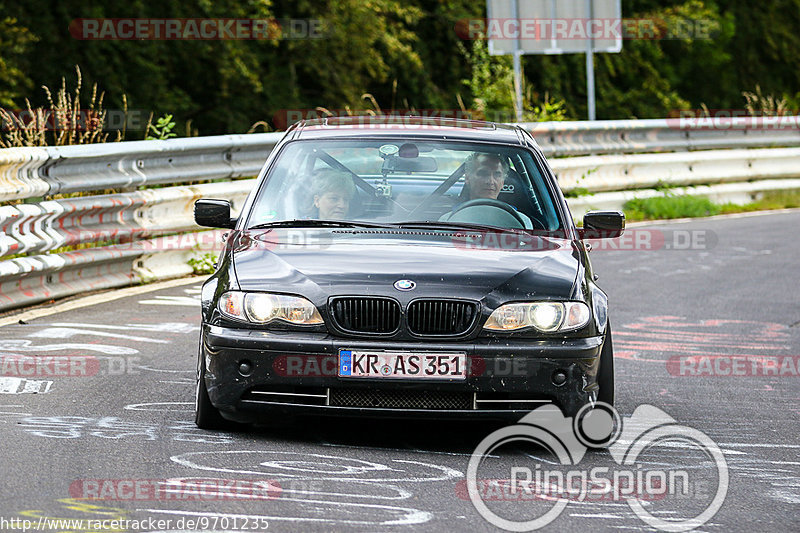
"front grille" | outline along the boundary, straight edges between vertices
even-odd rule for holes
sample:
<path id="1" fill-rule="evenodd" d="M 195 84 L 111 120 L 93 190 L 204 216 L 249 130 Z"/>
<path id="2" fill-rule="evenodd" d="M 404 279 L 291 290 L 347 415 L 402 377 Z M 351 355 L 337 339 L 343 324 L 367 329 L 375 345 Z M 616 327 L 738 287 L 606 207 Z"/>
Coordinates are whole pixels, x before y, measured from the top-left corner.
<path id="1" fill-rule="evenodd" d="M 448 300 L 416 300 L 409 305 L 407 316 L 408 327 L 410 332 L 417 335 L 461 335 L 467 333 L 473 324 L 477 314 L 477 306 L 471 302 Z"/>
<path id="2" fill-rule="evenodd" d="M 342 330 L 353 333 L 388 334 L 395 332 L 400 326 L 401 309 L 399 304 L 394 300 L 386 298 L 343 297 L 332 300 L 331 305 L 332 316 L 336 323 Z"/>
<path id="3" fill-rule="evenodd" d="M 473 406 L 473 393 L 465 392 L 446 392 L 430 391 L 396 390 L 348 389 L 332 389 L 330 391 L 330 405 L 346 407 L 385 408 L 440 410 L 471 410 Z"/>

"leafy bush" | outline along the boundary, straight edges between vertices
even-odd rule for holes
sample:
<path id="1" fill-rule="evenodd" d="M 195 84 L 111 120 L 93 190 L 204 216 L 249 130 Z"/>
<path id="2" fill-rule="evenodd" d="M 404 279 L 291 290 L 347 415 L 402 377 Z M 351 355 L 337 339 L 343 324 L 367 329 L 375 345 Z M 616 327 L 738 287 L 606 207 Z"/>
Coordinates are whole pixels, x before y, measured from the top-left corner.
<path id="1" fill-rule="evenodd" d="M 172 132 L 176 124 L 173 120 L 173 114 L 166 114 L 162 117 L 158 118 L 155 125 L 152 124 L 152 113 L 147 125 L 145 140 L 165 140 L 176 136 L 176 134 Z"/>
<path id="2" fill-rule="evenodd" d="M 212 274 L 216 268 L 217 255 L 207 251 L 206 253 L 198 254 L 193 257 L 189 258 L 187 262 L 189 266 L 191 266 L 194 274 L 198 275 L 205 274 Z"/>

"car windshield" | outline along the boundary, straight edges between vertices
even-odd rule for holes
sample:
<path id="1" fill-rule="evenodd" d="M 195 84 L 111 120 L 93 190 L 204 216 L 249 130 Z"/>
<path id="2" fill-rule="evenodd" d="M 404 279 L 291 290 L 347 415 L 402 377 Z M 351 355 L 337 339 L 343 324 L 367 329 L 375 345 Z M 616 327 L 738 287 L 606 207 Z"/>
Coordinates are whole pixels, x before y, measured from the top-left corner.
<path id="1" fill-rule="evenodd" d="M 248 216 L 247 227 L 254 228 L 275 225 L 371 225 L 388 226 L 419 225 L 433 228 L 480 227 L 547 232 L 563 232 L 553 197 L 531 152 L 524 148 L 502 145 L 436 140 L 367 139 L 363 140 L 334 140 L 294 141 L 287 144 L 274 162 Z"/>

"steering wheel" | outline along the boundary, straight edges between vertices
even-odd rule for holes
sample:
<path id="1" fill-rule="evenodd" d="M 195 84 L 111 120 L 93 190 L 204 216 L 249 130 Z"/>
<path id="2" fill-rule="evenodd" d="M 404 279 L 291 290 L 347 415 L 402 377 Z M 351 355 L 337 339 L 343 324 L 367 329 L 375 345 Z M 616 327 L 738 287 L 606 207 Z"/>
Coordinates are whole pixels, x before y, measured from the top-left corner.
<path id="1" fill-rule="evenodd" d="M 455 210 L 450 217 L 451 218 L 461 211 L 470 207 L 487 206 L 498 208 L 503 210 L 514 217 L 515 220 L 519 222 L 521 229 L 525 229 L 525 221 L 517 210 L 508 204 L 500 200 L 484 198 L 470 200 L 464 203 Z"/>

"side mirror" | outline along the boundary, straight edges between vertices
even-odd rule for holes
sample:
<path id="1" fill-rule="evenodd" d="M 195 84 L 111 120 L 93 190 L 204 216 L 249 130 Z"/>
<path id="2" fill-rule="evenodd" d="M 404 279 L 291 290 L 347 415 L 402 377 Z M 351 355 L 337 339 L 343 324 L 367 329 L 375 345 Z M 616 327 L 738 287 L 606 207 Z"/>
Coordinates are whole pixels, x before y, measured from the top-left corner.
<path id="1" fill-rule="evenodd" d="M 233 229 L 237 219 L 231 219 L 231 206 L 229 201 L 216 199 L 200 199 L 195 202 L 194 207 L 194 218 L 197 225 L 208 227 Z"/>
<path id="2" fill-rule="evenodd" d="M 585 214 L 583 220 L 583 228 L 579 228 L 579 239 L 588 239 L 613 238 L 619 237 L 623 234 L 625 226 L 625 216 L 622 212 L 614 211 L 592 211 Z"/>

